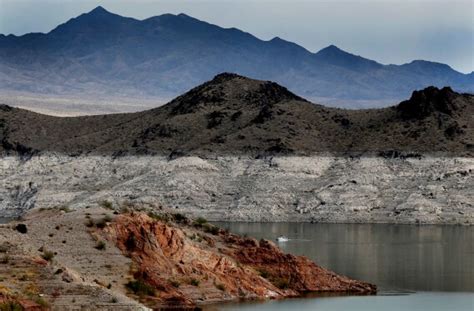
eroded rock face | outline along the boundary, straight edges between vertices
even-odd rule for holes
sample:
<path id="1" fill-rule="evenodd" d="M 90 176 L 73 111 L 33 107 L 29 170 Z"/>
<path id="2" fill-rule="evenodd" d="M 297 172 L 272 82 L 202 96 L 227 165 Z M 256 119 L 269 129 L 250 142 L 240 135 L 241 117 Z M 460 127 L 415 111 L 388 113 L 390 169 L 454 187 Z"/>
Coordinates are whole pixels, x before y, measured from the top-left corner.
<path id="1" fill-rule="evenodd" d="M 155 220 L 144 214 L 133 213 L 118 216 L 111 225 L 104 229 L 104 234 L 118 246 L 136 264 L 134 276 L 157 290 L 160 294 L 146 300 L 155 308 L 171 304 L 193 305 L 202 302 L 257 298 L 280 298 L 296 296 L 303 292 L 314 291 L 346 292 L 362 294 L 375 293 L 376 289 L 373 285 L 348 279 L 320 267 L 306 258 L 285 254 L 271 242 L 265 240 L 259 241 L 253 239 L 240 237 L 215 228 L 214 234 L 204 232 L 201 226 L 194 226 L 188 223 L 179 225 Z"/>
<path id="2" fill-rule="evenodd" d="M 0 216 L 17 215 L 30 208 L 66 206 L 73 208 L 92 206 L 103 200 L 109 201 L 118 209 L 125 201 L 157 208 L 167 207 L 188 215 L 205 217 L 210 220 L 257 221 L 298 221 L 380 223 L 474 224 L 474 177 L 474 158 L 430 157 L 426 156 L 408 157 L 391 156 L 354 158 L 326 156 L 298 157 L 272 157 L 259 159 L 240 157 L 217 157 L 213 158 L 181 157 L 171 160 L 165 157 L 72 157 L 49 155 L 32 157 L 28 162 L 16 157 L 3 157 L 0 169 Z"/>
<path id="3" fill-rule="evenodd" d="M 25 211 L 31 209 L 35 206 L 37 195 L 38 189 L 37 185 L 33 182 L 25 182 L 20 180 L 16 183 L 11 185 L 6 185 L 4 190 L 5 194 L 0 200 L 0 207 L 2 207 L 1 213 L 2 217 L 10 217 L 19 215 Z"/>

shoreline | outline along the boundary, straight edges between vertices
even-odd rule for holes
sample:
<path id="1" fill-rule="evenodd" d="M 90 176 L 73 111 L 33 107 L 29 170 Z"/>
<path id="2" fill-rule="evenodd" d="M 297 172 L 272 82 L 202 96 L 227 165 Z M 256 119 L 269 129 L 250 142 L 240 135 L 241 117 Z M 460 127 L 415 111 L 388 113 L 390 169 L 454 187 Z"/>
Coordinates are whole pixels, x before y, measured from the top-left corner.
<path id="1" fill-rule="evenodd" d="M 126 211 L 118 212 L 99 207 L 80 210 L 35 210 L 27 213 L 22 220 L 0 225 L 0 300 L 47 309 L 66 309 L 70 307 L 87 306 L 100 310 L 114 308 L 129 310 L 145 310 L 175 307 L 192 310 L 196 307 L 217 303 L 256 300 L 281 299 L 300 296 L 306 292 L 322 292 L 372 294 L 376 293 L 376 287 L 368 283 L 356 281 L 322 268 L 307 258 L 284 253 L 271 241 L 238 236 L 208 223 L 201 218 L 191 220 L 180 214 Z"/>

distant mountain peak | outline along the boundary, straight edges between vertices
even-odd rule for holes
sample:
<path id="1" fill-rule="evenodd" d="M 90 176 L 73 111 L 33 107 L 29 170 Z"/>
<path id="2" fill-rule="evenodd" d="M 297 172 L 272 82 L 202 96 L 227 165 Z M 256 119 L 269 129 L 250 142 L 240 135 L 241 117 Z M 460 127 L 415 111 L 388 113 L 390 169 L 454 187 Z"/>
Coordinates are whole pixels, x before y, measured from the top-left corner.
<path id="1" fill-rule="evenodd" d="M 97 6 L 97 7 L 87 13 L 81 15 L 77 18 L 85 18 L 83 17 L 90 18 L 102 18 L 115 17 L 126 18 L 111 12 L 107 10 L 103 7 L 101 6 Z"/>
<path id="2" fill-rule="evenodd" d="M 335 45 L 330 45 L 326 47 L 317 52 L 316 55 L 330 57 L 350 57 L 354 58 L 358 57 L 362 58 L 362 57 L 352 54 L 343 50 Z"/>
<path id="3" fill-rule="evenodd" d="M 86 14 L 97 14 L 110 13 L 110 12 L 106 10 L 106 9 L 101 6 L 98 6 L 92 10 L 88 13 Z"/>
<path id="4" fill-rule="evenodd" d="M 138 22 L 134 19 L 121 16 L 108 11 L 101 6 L 99 6 L 88 12 L 71 19 L 65 23 L 60 25 L 51 32 L 57 34 L 73 35 L 90 31 L 94 32 L 99 31 L 111 32 L 113 30 L 117 31 L 121 24 L 131 22 Z"/>
<path id="5" fill-rule="evenodd" d="M 367 59 L 357 55 L 355 55 L 345 51 L 334 45 L 330 45 L 322 49 L 315 54 L 316 59 L 328 63 L 339 66 L 343 66 L 347 68 L 360 71 L 361 70 L 363 71 L 375 68 L 376 67 L 382 66 L 382 65 L 372 60 Z"/>
<path id="6" fill-rule="evenodd" d="M 341 52 L 348 53 L 344 51 L 335 45 L 332 44 L 320 50 L 318 53 L 335 52 Z"/>

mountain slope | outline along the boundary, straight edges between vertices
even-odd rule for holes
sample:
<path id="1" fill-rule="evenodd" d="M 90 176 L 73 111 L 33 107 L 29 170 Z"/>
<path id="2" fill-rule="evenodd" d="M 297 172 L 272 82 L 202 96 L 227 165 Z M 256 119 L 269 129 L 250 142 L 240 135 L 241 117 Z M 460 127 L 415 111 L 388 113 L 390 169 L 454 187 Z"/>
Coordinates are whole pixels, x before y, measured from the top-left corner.
<path id="1" fill-rule="evenodd" d="M 456 93 L 449 88 L 438 89 L 433 87 L 414 92 L 411 98 L 394 107 L 359 111 L 329 108 L 311 103 L 299 97 L 276 83 L 249 79 L 235 74 L 220 74 L 212 80 L 193 89 L 162 107 L 137 113 L 67 118 L 52 117 L 6 106 L 0 106 L 0 130 L 1 150 L 5 153 L 31 154 L 37 152 L 59 152 L 71 154 L 160 154 L 174 156 L 184 154 L 199 154 L 203 155 L 230 154 L 266 155 L 277 154 L 308 154 L 324 152 L 350 154 L 373 153 L 393 156 L 398 152 L 413 153 L 439 153 L 457 155 L 472 155 L 474 144 L 473 118 L 474 114 L 474 96 Z"/>
<path id="2" fill-rule="evenodd" d="M 171 98 L 194 86 L 210 79 L 220 72 L 233 72 L 259 79 L 271 80 L 287 86 L 296 93 L 307 98 L 334 98 L 348 101 L 357 100 L 402 99 L 407 97 L 413 89 L 419 89 L 432 85 L 440 87 L 449 86 L 458 91 L 474 92 L 474 75 L 464 75 L 443 64 L 416 61 L 405 65 L 383 65 L 343 51 L 332 45 L 314 54 L 293 43 L 277 38 L 267 41 L 263 41 L 249 34 L 234 28 L 226 29 L 204 22 L 183 14 L 176 15 L 166 14 L 149 18 L 141 21 L 116 15 L 100 7 L 89 12 L 72 19 L 46 34 L 37 33 L 20 36 L 0 36 L 0 89 L 4 91 L 15 91 L 52 94 L 78 94 L 126 96 Z"/>

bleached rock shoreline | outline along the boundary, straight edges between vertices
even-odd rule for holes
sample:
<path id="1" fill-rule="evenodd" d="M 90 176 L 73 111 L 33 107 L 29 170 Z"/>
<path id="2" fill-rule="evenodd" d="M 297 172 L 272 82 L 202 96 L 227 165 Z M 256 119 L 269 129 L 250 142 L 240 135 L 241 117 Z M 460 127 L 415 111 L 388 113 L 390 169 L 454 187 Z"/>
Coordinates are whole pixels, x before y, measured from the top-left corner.
<path id="1" fill-rule="evenodd" d="M 157 156 L 132 156 L 128 157 L 88 156 L 71 157 L 51 154 L 24 160 L 18 157 L 2 157 L 0 168 L 0 216 L 7 217 L 18 215 L 31 208 L 62 206 L 77 208 L 95 205 L 99 201 L 108 200 L 118 207 L 125 202 L 140 203 L 158 208 L 162 206 L 193 216 L 203 216 L 210 220 L 251 221 L 306 221 L 355 223 L 464 224 L 474 224 L 474 158 L 448 157 L 397 158 L 369 157 L 356 158 L 324 156 L 298 157 L 294 156 L 259 159 L 240 157 L 217 157 L 213 158 L 183 157 L 172 160 Z"/>

